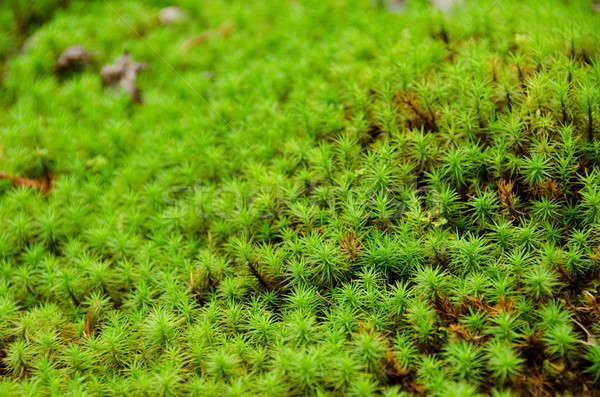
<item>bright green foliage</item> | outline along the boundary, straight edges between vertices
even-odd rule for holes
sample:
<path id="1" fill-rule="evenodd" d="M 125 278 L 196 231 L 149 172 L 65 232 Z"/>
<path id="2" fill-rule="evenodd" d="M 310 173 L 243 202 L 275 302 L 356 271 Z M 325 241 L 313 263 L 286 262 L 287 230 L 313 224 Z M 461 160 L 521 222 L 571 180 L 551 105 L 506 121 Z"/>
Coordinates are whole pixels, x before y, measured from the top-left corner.
<path id="1" fill-rule="evenodd" d="M 497 378 L 500 382 L 504 382 L 508 380 L 512 380 L 521 371 L 524 360 L 518 356 L 516 352 L 508 344 L 494 340 L 488 344 L 486 356 L 487 356 L 488 367 L 492 375 Z"/>
<path id="2" fill-rule="evenodd" d="M 0 172 L 38 181 L 53 178 L 52 188 L 47 193 L 0 178 L 0 396 L 43 395 L 254 395 L 449 396 L 586 395 L 600 392 L 600 19 L 587 0 L 467 0 L 446 15 L 423 0 L 407 0 L 399 11 L 395 0 L 200 0 L 146 1 L 80 0 L 6 0 L 0 6 Z M 144 104 L 134 104 L 119 88 L 103 87 L 98 70 L 127 50 L 135 60 L 150 65 L 136 78 Z M 74 73 L 57 75 L 57 59 L 64 49 L 76 43 L 86 48 L 94 61 Z M 182 8 L 188 17 L 169 25 L 160 24 L 158 10 L 171 4 Z"/>

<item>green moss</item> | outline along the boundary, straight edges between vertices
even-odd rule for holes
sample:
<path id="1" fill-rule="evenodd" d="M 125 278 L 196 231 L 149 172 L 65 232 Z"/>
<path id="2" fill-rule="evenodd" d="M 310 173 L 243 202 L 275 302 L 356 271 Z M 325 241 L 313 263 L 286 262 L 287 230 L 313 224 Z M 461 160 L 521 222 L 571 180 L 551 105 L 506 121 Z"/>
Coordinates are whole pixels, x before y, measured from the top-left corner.
<path id="1" fill-rule="evenodd" d="M 600 388 L 599 320 L 600 206 L 600 20 L 587 1 L 466 1 L 446 16 L 423 1 L 409 1 L 400 12 L 389 12 L 389 3 L 366 0 L 228 1 L 175 1 L 188 15 L 186 21 L 163 27 L 157 13 L 168 1 L 49 1 L 10 2 L 0 12 L 0 95 L 0 171 L 34 181 L 53 181 L 49 192 L 0 180 L 0 395 L 52 395 L 68 390 L 77 395 L 457 395 L 586 394 Z M 137 77 L 144 104 L 134 104 L 123 91 L 102 86 L 99 69 L 126 51 L 150 67 Z M 64 49 L 76 43 L 86 48 L 94 61 L 77 72 L 57 77 L 55 62 Z M 204 32 L 205 39 L 190 47 L 188 39 Z"/>

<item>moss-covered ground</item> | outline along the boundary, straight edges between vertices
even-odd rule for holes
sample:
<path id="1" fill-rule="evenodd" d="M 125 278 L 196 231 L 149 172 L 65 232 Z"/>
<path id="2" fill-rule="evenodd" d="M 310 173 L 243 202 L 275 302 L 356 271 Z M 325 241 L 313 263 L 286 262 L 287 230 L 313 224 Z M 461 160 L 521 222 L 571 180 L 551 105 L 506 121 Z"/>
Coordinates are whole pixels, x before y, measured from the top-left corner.
<path id="1" fill-rule="evenodd" d="M 243 0 L 111 1 L 4 0 L 0 8 L 0 396 L 227 395 L 357 395 L 515 396 L 587 395 L 600 392 L 600 70 L 600 18 L 588 1 L 465 1 L 449 15 L 416 0 L 397 10 L 392 1 L 348 0 Z M 126 51 L 149 67 L 136 76 L 142 103 L 135 103 L 122 89 L 103 86 L 99 71 Z M 64 49 L 77 43 L 88 51 L 92 61 L 77 70 L 57 73 L 57 60 Z M 159 23 L 160 8 L 177 4 L 187 16 L 169 25 Z"/>

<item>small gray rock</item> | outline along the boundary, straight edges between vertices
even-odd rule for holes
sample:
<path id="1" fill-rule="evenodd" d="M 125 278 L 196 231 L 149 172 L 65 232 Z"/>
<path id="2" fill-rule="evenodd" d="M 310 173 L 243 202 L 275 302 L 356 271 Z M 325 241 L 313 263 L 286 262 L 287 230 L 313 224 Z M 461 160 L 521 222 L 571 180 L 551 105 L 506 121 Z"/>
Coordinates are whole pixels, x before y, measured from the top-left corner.
<path id="1" fill-rule="evenodd" d="M 185 11 L 175 6 L 171 6 L 163 8 L 159 12 L 158 17 L 161 24 L 165 25 L 169 25 L 175 23 L 180 22 L 187 19 L 187 15 Z"/>
<path id="2" fill-rule="evenodd" d="M 445 14 L 449 13 L 453 8 L 456 5 L 460 5 L 462 2 L 462 0 L 430 0 L 432 7 L 436 8 L 440 10 Z"/>

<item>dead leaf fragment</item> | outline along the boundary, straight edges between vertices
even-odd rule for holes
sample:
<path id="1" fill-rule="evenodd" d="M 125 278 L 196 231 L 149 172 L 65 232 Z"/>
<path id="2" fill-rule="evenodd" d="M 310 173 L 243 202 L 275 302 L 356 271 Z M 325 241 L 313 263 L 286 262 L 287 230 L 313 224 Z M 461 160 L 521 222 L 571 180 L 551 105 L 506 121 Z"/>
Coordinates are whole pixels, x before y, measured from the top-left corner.
<path id="1" fill-rule="evenodd" d="M 233 28 L 233 24 L 229 21 L 226 21 L 218 27 L 213 29 L 210 29 L 195 36 L 185 41 L 182 46 L 182 50 L 186 51 L 195 46 L 202 43 L 206 42 L 210 37 L 217 36 L 228 36 Z"/>
<path id="2" fill-rule="evenodd" d="M 598 1 L 592 1 L 591 6 L 592 10 L 595 12 L 600 13 L 600 2 Z"/>
<path id="3" fill-rule="evenodd" d="M 88 316 L 86 316 L 85 325 L 85 329 L 83 333 L 83 336 L 87 338 L 88 337 L 91 335 L 91 324 L 90 317 Z"/>
<path id="4" fill-rule="evenodd" d="M 134 102 L 138 103 L 142 102 L 140 89 L 136 85 L 136 77 L 139 72 L 148 68 L 147 64 L 134 61 L 130 54 L 126 51 L 112 64 L 103 66 L 100 73 L 103 85 L 108 86 L 114 86 L 118 84 L 131 98 Z"/>
<path id="5" fill-rule="evenodd" d="M 57 61 L 57 65 L 56 70 L 58 74 L 62 74 L 69 71 L 80 69 L 87 64 L 91 63 L 91 56 L 82 46 L 78 45 L 73 45 L 66 48 L 59 57 Z"/>
<path id="6" fill-rule="evenodd" d="M 173 6 L 170 6 L 163 8 L 159 11 L 158 16 L 160 23 L 164 25 L 169 25 L 175 23 L 180 22 L 187 19 L 187 13 L 179 7 Z"/>
<path id="7" fill-rule="evenodd" d="M 450 324 L 448 329 L 453 337 L 460 340 L 461 339 L 470 342 L 478 342 L 485 337 L 483 335 L 479 335 L 468 330 L 466 328 L 462 323 L 453 323 L 455 324 Z"/>
<path id="8" fill-rule="evenodd" d="M 7 179 L 11 180 L 14 185 L 18 187 L 29 187 L 37 189 L 43 194 L 45 194 L 52 189 L 53 185 L 53 177 L 49 176 L 45 176 L 41 178 L 37 179 L 24 178 L 22 177 L 12 175 L 2 171 L 0 171 L 0 179 Z"/>

